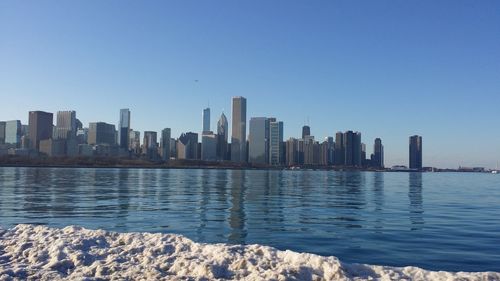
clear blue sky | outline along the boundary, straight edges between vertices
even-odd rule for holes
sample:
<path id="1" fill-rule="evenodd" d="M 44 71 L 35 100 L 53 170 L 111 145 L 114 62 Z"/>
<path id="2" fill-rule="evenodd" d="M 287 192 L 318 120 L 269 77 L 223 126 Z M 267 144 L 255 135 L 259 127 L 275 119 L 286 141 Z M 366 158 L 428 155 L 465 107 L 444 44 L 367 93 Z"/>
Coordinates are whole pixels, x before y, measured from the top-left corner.
<path id="1" fill-rule="evenodd" d="M 18 119 L 27 124 L 28 110 L 77 110 L 77 117 L 86 125 L 94 120 L 117 124 L 120 108 L 130 108 L 132 112 L 132 128 L 142 131 L 171 127 L 174 137 L 185 131 L 201 131 L 201 112 L 210 100 L 213 127 L 222 110 L 231 118 L 231 96 L 243 95 L 248 99 L 248 116 L 273 116 L 285 122 L 285 137 L 298 137 L 304 121 L 309 117 L 312 134 L 321 139 L 347 129 L 359 130 L 370 154 L 374 137 L 381 137 L 385 146 L 386 165 L 407 164 L 409 135 L 423 135 L 425 166 L 454 167 L 461 165 L 494 167 L 500 155 L 500 0 L 488 0 L 328 1 L 11 1 L 0 1 L 0 120 Z"/>

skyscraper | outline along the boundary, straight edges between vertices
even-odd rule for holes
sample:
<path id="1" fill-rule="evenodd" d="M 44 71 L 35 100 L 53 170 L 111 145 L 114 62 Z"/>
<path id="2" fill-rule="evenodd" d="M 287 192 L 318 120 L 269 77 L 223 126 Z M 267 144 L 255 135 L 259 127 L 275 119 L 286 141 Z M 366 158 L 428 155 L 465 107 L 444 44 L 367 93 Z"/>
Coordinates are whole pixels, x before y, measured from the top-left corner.
<path id="1" fill-rule="evenodd" d="M 249 126 L 249 162 L 256 164 L 264 164 L 268 163 L 269 153 L 269 122 L 268 118 L 264 117 L 254 117 L 250 119 Z"/>
<path id="2" fill-rule="evenodd" d="M 34 149 L 38 151 L 39 149 L 39 145 L 41 140 L 45 140 L 51 138 L 53 134 L 53 114 L 51 113 L 40 111 L 29 111 L 29 128 L 30 144 L 30 148 Z"/>
<path id="3" fill-rule="evenodd" d="M 120 113 L 119 136 L 118 141 L 120 148 L 124 150 L 129 150 L 130 140 L 130 111 L 127 107 L 127 109 L 122 109 L 121 108 Z"/>
<path id="4" fill-rule="evenodd" d="M 246 98 L 240 96 L 238 97 L 233 97 L 232 102 L 232 126 L 231 149 L 231 161 L 236 162 L 245 162 L 247 153 L 246 152 L 246 113 L 247 105 Z"/>
<path id="5" fill-rule="evenodd" d="M 94 123 L 89 123 L 88 144 L 93 145 L 105 145 L 114 146 L 116 143 L 116 134 L 115 125 L 102 122 L 92 122 Z"/>
<path id="6" fill-rule="evenodd" d="M 372 166 L 378 168 L 384 168 L 384 148 L 382 144 L 382 142 L 380 138 L 376 138 L 374 142 L 374 150 L 372 161 Z"/>
<path id="7" fill-rule="evenodd" d="M 421 170 L 422 168 L 422 138 L 423 137 L 416 135 L 409 137 L 409 168 L 412 169 L 416 169 Z"/>
<path id="8" fill-rule="evenodd" d="M 226 116 L 222 113 L 219 120 L 217 124 L 217 147 L 216 152 L 218 161 L 219 160 L 228 160 L 228 122 Z"/>
<path id="9" fill-rule="evenodd" d="M 75 111 L 58 111 L 57 113 L 55 130 L 54 139 L 75 139 L 77 130 L 76 113 Z"/>
<path id="10" fill-rule="evenodd" d="M 162 160 L 165 161 L 169 161 L 170 159 L 170 154 L 171 146 L 170 148 L 171 134 L 171 130 L 170 128 L 166 128 L 162 130 L 161 141 Z"/>
<path id="11" fill-rule="evenodd" d="M 302 128 L 302 139 L 305 139 L 306 137 L 311 135 L 310 128 L 308 125 L 304 125 Z"/>
<path id="12" fill-rule="evenodd" d="M 2 121 L 0 123 L 0 145 L 4 144 L 5 142 L 5 136 L 6 122 Z"/>
<path id="13" fill-rule="evenodd" d="M 6 121 L 5 124 L 5 143 L 7 144 L 14 145 L 18 149 L 21 145 L 21 122 L 18 120 L 14 120 L 10 121 Z"/>
<path id="14" fill-rule="evenodd" d="M 143 154 L 145 154 L 148 159 L 152 160 L 156 160 L 158 156 L 158 155 L 157 132 L 153 131 L 145 131 L 144 133 L 143 146 Z"/>
<path id="15" fill-rule="evenodd" d="M 203 123 L 203 131 L 201 132 L 207 132 L 211 131 L 210 128 L 210 107 L 209 109 L 208 107 L 203 110 L 203 117 L 202 115 Z"/>
<path id="16" fill-rule="evenodd" d="M 324 140 L 328 143 L 327 154 L 328 154 L 327 165 L 334 165 L 334 157 L 335 159 L 334 150 L 334 144 L 335 146 L 334 138 L 332 137 L 328 137 Z"/>
<path id="17" fill-rule="evenodd" d="M 336 166 L 341 166 L 345 165 L 345 146 L 344 135 L 341 131 L 336 133 L 335 142 L 335 147 L 334 152 L 335 156 L 334 158 L 334 162 Z"/>
<path id="18" fill-rule="evenodd" d="M 202 135 L 201 154 L 201 159 L 205 161 L 216 161 L 217 159 L 217 135 L 215 134 L 211 131 L 204 131 Z"/>
<path id="19" fill-rule="evenodd" d="M 282 149 L 283 137 L 283 122 L 279 121 L 276 121 L 276 119 L 272 119 L 269 123 L 269 165 L 280 165 L 284 164 Z"/>
<path id="20" fill-rule="evenodd" d="M 346 131 L 344 134 L 343 141 L 344 141 L 345 159 L 344 165 L 356 167 L 360 167 L 362 163 L 361 160 L 361 132 Z"/>
<path id="21" fill-rule="evenodd" d="M 189 132 L 187 133 L 183 133 L 179 138 L 177 144 L 177 158 L 180 159 L 197 159 L 198 151 L 198 133 Z"/>
<path id="22" fill-rule="evenodd" d="M 298 163 L 298 140 L 294 138 L 290 138 L 290 139 L 286 141 L 286 165 L 289 166 L 297 165 Z"/>
<path id="23" fill-rule="evenodd" d="M 140 133 L 141 132 L 137 131 L 130 130 L 129 139 L 130 137 L 130 144 L 129 148 L 136 154 L 140 154 L 140 147 L 141 149 L 140 142 Z"/>

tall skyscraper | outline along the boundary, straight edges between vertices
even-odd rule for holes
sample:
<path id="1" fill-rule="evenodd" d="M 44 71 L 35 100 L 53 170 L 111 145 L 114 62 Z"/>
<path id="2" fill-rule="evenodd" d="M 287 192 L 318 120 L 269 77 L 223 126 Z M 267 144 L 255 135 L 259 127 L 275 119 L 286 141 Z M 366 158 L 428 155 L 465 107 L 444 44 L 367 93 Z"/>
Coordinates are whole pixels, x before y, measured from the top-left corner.
<path id="1" fill-rule="evenodd" d="M 129 139 L 130 137 L 130 144 L 129 148 L 136 154 L 140 154 L 140 147 L 141 149 L 140 142 L 140 133 L 141 132 L 137 131 L 130 130 Z"/>
<path id="2" fill-rule="evenodd" d="M 280 165 L 284 164 L 285 159 L 283 159 L 282 147 L 284 130 L 283 126 L 283 122 L 279 121 L 276 121 L 276 119 L 271 119 L 269 123 L 269 165 Z"/>
<path id="3" fill-rule="evenodd" d="M 211 131 L 204 131 L 202 135 L 201 154 L 201 159 L 205 161 L 216 161 L 217 159 L 217 135 L 215 134 Z"/>
<path id="4" fill-rule="evenodd" d="M 170 128 L 166 128 L 162 130 L 161 141 L 162 160 L 165 161 L 169 161 L 170 159 L 170 153 L 171 149 L 170 145 L 171 137 L 171 130 Z"/>
<path id="5" fill-rule="evenodd" d="M 95 122 L 89 123 L 88 140 L 88 144 L 93 145 L 105 145 L 114 146 L 116 143 L 116 134 L 115 125 L 102 122 Z"/>
<path id="6" fill-rule="evenodd" d="M 118 143 L 121 149 L 125 150 L 129 150 L 130 140 L 130 111 L 127 107 L 127 109 L 120 109 L 120 117 L 119 132 Z"/>
<path id="7" fill-rule="evenodd" d="M 247 153 L 246 152 L 246 147 L 247 143 L 246 138 L 246 117 L 247 103 L 246 98 L 240 96 L 238 97 L 233 97 L 232 102 L 232 126 L 231 149 L 231 161 L 236 162 L 245 162 Z"/>
<path id="8" fill-rule="evenodd" d="M 189 132 L 187 133 L 183 133 L 179 138 L 177 144 L 177 158 L 180 159 L 197 159 L 198 151 L 198 133 Z"/>
<path id="9" fill-rule="evenodd" d="M 382 144 L 382 142 L 380 138 L 376 138 L 374 142 L 374 151 L 372 159 L 372 166 L 378 168 L 384 168 L 384 148 Z"/>
<path id="10" fill-rule="evenodd" d="M 143 154 L 145 154 L 148 159 L 152 160 L 156 160 L 158 156 L 157 132 L 153 131 L 145 131 L 144 133 L 143 146 Z"/>
<path id="11" fill-rule="evenodd" d="M 285 164 L 288 166 L 293 166 L 298 164 L 298 140 L 295 138 L 289 138 L 286 142 L 286 155 Z"/>
<path id="12" fill-rule="evenodd" d="M 40 111 L 29 111 L 29 128 L 30 144 L 30 148 L 34 149 L 38 151 L 40 142 L 42 140 L 50 139 L 53 134 L 53 114 L 51 113 Z"/>
<path id="13" fill-rule="evenodd" d="M 249 159 L 248 159 L 250 163 L 259 164 L 264 164 L 268 163 L 269 153 L 269 122 L 268 118 L 264 117 L 252 117 L 249 122 Z"/>
<path id="14" fill-rule="evenodd" d="M 5 142 L 5 136 L 6 122 L 2 121 L 0 121 L 0 145 L 4 144 Z"/>
<path id="15" fill-rule="evenodd" d="M 203 110 L 203 117 L 202 115 L 203 123 L 203 131 L 201 132 L 207 132 L 211 131 L 210 128 L 210 107 L 209 109 L 208 107 Z"/>
<path id="16" fill-rule="evenodd" d="M 335 146 L 334 153 L 335 155 L 334 160 L 334 164 L 337 166 L 341 166 L 345 165 L 345 146 L 344 135 L 341 131 L 336 133 L 335 142 Z"/>
<path id="17" fill-rule="evenodd" d="M 423 137 L 416 135 L 409 137 L 409 168 L 412 169 L 416 169 L 421 170 L 422 168 L 422 138 Z"/>
<path id="18" fill-rule="evenodd" d="M 8 144 L 15 146 L 16 148 L 20 148 L 21 144 L 21 122 L 18 120 L 13 120 L 11 121 L 6 121 L 5 124 L 5 143 Z"/>
<path id="19" fill-rule="evenodd" d="M 216 152 L 218 161 L 219 160 L 229 160 L 228 151 L 228 122 L 226 116 L 222 113 L 219 120 L 217 124 L 217 147 Z"/>
<path id="20" fill-rule="evenodd" d="M 361 149 L 362 151 L 361 142 L 361 133 L 359 132 L 348 131 L 344 133 L 344 137 L 345 161 L 343 165 L 356 167 L 360 167 L 362 163 L 361 160 Z"/>
<path id="21" fill-rule="evenodd" d="M 333 137 L 328 137 L 324 140 L 328 143 L 327 154 L 328 154 L 327 158 L 327 165 L 334 165 L 334 161 L 335 157 L 334 152 L 334 148 L 335 144 L 334 139 Z"/>
<path id="22" fill-rule="evenodd" d="M 74 111 L 58 111 L 57 113 L 55 130 L 54 139 L 75 139 L 77 130 L 76 112 Z"/>
<path id="23" fill-rule="evenodd" d="M 362 153 L 363 151 L 362 146 L 361 133 L 359 132 L 355 132 L 354 137 L 353 156 L 354 162 L 354 166 L 359 167 L 363 166 L 362 165 L 362 161 L 364 158 L 362 157 Z M 365 157 L 366 159 L 366 154 Z"/>
<path id="24" fill-rule="evenodd" d="M 305 139 L 306 137 L 311 135 L 310 128 L 308 125 L 304 125 L 302 128 L 302 139 Z"/>

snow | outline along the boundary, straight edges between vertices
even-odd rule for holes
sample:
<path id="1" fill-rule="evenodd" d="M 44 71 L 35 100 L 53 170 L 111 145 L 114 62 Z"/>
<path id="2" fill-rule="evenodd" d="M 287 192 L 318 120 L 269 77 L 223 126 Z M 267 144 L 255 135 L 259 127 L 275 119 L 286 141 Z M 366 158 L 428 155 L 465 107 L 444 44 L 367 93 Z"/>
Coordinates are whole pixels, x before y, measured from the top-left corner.
<path id="1" fill-rule="evenodd" d="M 490 272 L 440 272 L 429 271 L 415 267 L 392 267 L 342 263 L 335 257 L 325 257 L 312 254 L 278 250 L 271 247 L 259 245 L 246 245 L 210 244 L 196 243 L 180 235 L 144 233 L 119 233 L 100 230 L 90 230 L 75 226 L 69 226 L 61 229 L 30 225 L 19 225 L 9 230 L 0 229 L 0 280 L 500 280 L 500 273 Z"/>

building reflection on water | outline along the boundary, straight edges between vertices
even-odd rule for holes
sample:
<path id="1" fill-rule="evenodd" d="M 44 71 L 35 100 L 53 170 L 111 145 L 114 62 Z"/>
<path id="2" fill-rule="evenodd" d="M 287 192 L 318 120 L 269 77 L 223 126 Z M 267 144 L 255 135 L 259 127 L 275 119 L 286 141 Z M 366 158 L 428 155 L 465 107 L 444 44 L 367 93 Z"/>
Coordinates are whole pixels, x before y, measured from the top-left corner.
<path id="1" fill-rule="evenodd" d="M 373 199 L 375 207 L 374 209 L 375 217 L 375 223 L 374 227 L 376 230 L 380 230 L 384 228 L 384 218 L 383 214 L 384 204 L 384 172 L 373 172 Z"/>
<path id="2" fill-rule="evenodd" d="M 411 230 L 421 230 L 424 224 L 424 220 L 423 215 L 424 211 L 423 206 L 423 201 L 422 190 L 423 188 L 422 173 L 412 172 L 409 175 L 409 188 L 408 197 L 410 202 L 409 209 L 409 217 L 411 225 Z"/>
<path id="3" fill-rule="evenodd" d="M 231 206 L 229 210 L 229 218 L 230 232 L 228 238 L 229 243 L 241 244 L 245 243 L 245 239 L 247 235 L 245 228 L 245 221 L 246 219 L 244 202 L 246 190 L 246 170 L 235 170 L 231 172 L 231 183 L 230 198 Z"/>

